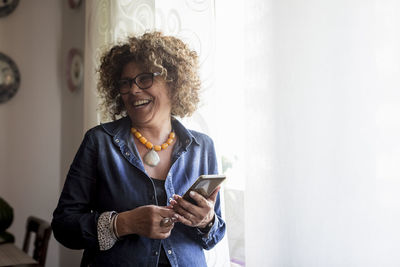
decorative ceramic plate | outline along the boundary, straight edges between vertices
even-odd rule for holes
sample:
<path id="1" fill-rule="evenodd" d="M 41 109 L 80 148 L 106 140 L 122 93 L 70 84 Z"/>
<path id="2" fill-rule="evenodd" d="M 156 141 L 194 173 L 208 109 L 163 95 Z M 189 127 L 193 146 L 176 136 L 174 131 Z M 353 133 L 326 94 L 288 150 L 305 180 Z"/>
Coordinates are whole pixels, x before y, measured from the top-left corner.
<path id="1" fill-rule="evenodd" d="M 80 88 L 81 88 L 83 81 L 83 64 L 82 53 L 77 49 L 72 48 L 69 52 L 68 54 L 67 67 L 67 76 L 68 86 L 70 90 L 70 91 L 74 91 Z"/>
<path id="2" fill-rule="evenodd" d="M 16 64 L 15 64 L 13 60 L 6 55 L 0 52 L 0 103 L 6 102 L 13 97 L 16 93 L 19 87 L 20 83 L 20 74 Z"/>
<path id="3" fill-rule="evenodd" d="M 1 0 L 0 3 L 0 17 L 3 17 L 8 15 L 14 11 L 14 10 L 17 6 L 19 2 L 19 0 Z"/>
<path id="4" fill-rule="evenodd" d="M 81 3 L 81 0 L 69 0 L 68 3 L 69 3 L 69 7 L 72 9 L 75 9 L 79 7 Z"/>

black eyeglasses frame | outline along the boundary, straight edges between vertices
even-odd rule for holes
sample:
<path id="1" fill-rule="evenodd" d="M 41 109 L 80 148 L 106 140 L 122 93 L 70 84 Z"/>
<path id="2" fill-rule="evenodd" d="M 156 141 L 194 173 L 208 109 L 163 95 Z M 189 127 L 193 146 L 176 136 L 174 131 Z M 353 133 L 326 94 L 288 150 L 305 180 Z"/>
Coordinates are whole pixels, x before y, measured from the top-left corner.
<path id="1" fill-rule="evenodd" d="M 149 72 L 145 72 L 137 75 L 133 78 L 125 78 L 118 81 L 118 85 L 119 93 L 122 95 L 128 94 L 132 88 L 133 83 L 136 84 L 137 87 L 142 90 L 145 90 L 153 86 L 154 78 L 155 77 L 161 74 L 160 72 L 155 72 L 153 73 Z M 152 82 L 150 86 L 146 87 L 141 87 L 136 81 L 137 78 L 143 75 L 148 75 L 151 74 L 152 76 Z M 126 92 L 121 92 L 120 85 L 120 84 L 122 81 L 128 81 L 129 85 L 129 90 Z"/>

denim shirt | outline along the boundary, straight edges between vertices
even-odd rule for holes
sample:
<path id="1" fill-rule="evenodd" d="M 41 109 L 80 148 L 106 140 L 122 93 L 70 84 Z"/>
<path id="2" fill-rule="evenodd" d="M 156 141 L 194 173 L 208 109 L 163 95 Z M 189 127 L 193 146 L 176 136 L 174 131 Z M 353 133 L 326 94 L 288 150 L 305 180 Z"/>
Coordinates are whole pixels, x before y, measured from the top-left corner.
<path id="1" fill-rule="evenodd" d="M 156 198 L 154 185 L 151 178 L 147 175 L 130 132 L 131 124 L 129 117 L 125 117 L 116 121 L 97 126 L 87 132 L 71 166 L 60 197 L 58 205 L 53 214 L 52 225 L 55 237 L 61 244 L 72 249 L 85 249 L 81 266 L 157 266 L 160 249 L 162 245 L 172 266 L 206 266 L 203 249 L 211 249 L 223 238 L 225 231 L 225 223 L 221 217 L 220 198 L 219 193 L 215 206 L 215 221 L 210 231 L 206 235 L 194 227 L 190 227 L 180 223 L 176 223 L 169 237 L 162 240 L 149 238 L 137 235 L 129 235 L 119 241 L 109 250 L 100 251 L 97 235 L 97 224 L 100 214 L 107 211 L 123 212 L 145 205 L 156 205 Z M 216 157 L 213 142 L 208 136 L 195 131 L 187 130 L 178 120 L 172 119 L 172 126 L 179 139 L 172 155 L 171 167 L 165 181 L 165 186 L 167 197 L 164 204 L 175 194 L 182 195 L 201 174 L 218 174 Z"/>

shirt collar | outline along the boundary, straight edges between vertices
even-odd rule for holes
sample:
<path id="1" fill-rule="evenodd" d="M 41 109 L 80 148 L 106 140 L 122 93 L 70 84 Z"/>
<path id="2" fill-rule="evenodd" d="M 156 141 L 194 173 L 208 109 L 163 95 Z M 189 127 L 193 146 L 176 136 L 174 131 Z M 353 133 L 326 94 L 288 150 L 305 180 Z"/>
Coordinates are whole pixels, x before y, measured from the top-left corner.
<path id="1" fill-rule="evenodd" d="M 101 124 L 102 128 L 110 135 L 114 137 L 117 136 L 123 140 L 127 140 L 130 135 L 131 122 L 128 116 L 122 118 L 112 122 Z M 193 134 L 180 122 L 176 119 L 172 117 L 172 127 L 180 139 L 185 148 L 186 148 L 193 142 L 199 146 L 199 143 Z"/>
<path id="2" fill-rule="evenodd" d="M 172 120 L 172 126 L 174 130 L 179 137 L 182 143 L 185 147 L 186 148 L 193 142 L 198 145 L 200 144 L 190 130 L 187 129 L 181 122 L 174 118 Z"/>
<path id="3" fill-rule="evenodd" d="M 101 123 L 102 128 L 110 135 L 113 136 L 120 135 L 128 130 L 130 130 L 127 132 L 130 132 L 131 124 L 129 117 L 124 117 L 122 118 L 112 122 L 105 123 Z"/>

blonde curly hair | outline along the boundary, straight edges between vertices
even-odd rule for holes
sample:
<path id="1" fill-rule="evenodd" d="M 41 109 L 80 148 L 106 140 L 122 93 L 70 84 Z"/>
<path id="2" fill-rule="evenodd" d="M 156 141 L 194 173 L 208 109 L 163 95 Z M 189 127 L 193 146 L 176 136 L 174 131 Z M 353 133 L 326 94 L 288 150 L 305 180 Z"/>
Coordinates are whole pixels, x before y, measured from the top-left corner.
<path id="1" fill-rule="evenodd" d="M 187 45 L 178 38 L 171 36 L 166 36 L 159 32 L 150 32 L 139 36 L 132 36 L 128 38 L 127 42 L 115 45 L 102 55 L 99 70 L 99 81 L 97 87 L 101 101 L 100 108 L 102 112 L 103 118 L 110 118 L 114 120 L 122 116 L 126 115 L 126 110 L 119 92 L 118 83 L 124 66 L 131 61 L 138 63 L 145 70 L 151 72 L 160 72 L 162 77 L 166 80 L 169 90 L 169 94 L 172 106 L 171 115 L 180 117 L 189 116 L 196 110 L 199 102 L 200 79 L 198 75 L 198 57 L 196 52 L 189 49 Z"/>

